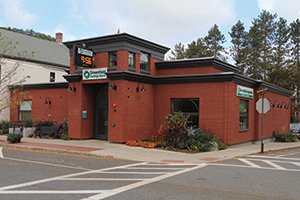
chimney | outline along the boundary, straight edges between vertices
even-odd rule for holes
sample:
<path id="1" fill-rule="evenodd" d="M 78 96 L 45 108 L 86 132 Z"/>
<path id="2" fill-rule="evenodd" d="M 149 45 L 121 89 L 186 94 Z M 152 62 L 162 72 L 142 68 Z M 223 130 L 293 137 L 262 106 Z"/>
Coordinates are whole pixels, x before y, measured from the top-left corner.
<path id="1" fill-rule="evenodd" d="M 56 36 L 55 39 L 56 37 L 56 42 L 61 44 L 63 41 L 63 33 L 59 32 L 57 34 L 56 32 Z"/>

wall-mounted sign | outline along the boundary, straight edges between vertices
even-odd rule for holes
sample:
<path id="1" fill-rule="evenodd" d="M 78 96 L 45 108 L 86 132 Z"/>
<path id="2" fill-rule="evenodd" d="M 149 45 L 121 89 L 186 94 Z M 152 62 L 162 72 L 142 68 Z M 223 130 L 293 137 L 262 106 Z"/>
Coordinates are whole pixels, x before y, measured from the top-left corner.
<path id="1" fill-rule="evenodd" d="M 87 67 L 93 67 L 93 51 L 79 47 L 75 47 L 75 64 L 76 66 Z"/>
<path id="2" fill-rule="evenodd" d="M 243 86 L 237 85 L 237 95 L 238 97 L 253 98 L 253 95 L 254 93 L 252 88 L 245 87 Z"/>
<path id="3" fill-rule="evenodd" d="M 92 69 L 83 69 L 82 75 L 82 79 L 85 80 L 92 80 L 103 79 L 107 79 L 107 74 L 106 76 L 107 70 L 107 68 L 96 68 Z"/>

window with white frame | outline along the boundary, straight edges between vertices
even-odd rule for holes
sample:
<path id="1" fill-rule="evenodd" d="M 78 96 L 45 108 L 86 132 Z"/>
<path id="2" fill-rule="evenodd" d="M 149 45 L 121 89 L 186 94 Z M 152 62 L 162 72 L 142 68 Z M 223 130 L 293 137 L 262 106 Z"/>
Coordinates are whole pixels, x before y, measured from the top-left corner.
<path id="1" fill-rule="evenodd" d="M 28 100 L 24 101 L 20 104 L 19 109 L 19 121 L 27 121 L 31 120 L 32 108 L 32 102 L 31 100 Z"/>

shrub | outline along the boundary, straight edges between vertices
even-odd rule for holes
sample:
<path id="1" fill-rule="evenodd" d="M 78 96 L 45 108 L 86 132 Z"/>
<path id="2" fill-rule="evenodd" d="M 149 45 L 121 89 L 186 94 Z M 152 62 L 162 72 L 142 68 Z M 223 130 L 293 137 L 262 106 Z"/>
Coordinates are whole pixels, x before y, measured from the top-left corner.
<path id="1" fill-rule="evenodd" d="M 33 127 L 33 122 L 31 120 L 28 120 L 24 121 L 20 121 L 25 124 L 25 127 Z"/>
<path id="2" fill-rule="evenodd" d="M 275 142 L 297 142 L 298 140 L 297 136 L 295 134 L 289 133 L 280 133 L 276 132 L 275 134 L 274 132 Z"/>
<path id="3" fill-rule="evenodd" d="M 164 132 L 161 127 L 159 133 L 154 138 L 155 141 L 158 142 L 155 147 L 167 148 L 186 149 L 190 151 L 199 152 L 203 152 L 215 150 L 220 150 L 228 148 L 219 138 L 214 135 L 211 131 L 203 129 L 197 129 L 193 131 L 189 134 L 188 131 L 188 116 L 187 116 L 180 112 L 175 112 L 177 113 L 171 114 L 166 117 L 167 127 Z"/>
<path id="4" fill-rule="evenodd" d="M 199 151 L 204 152 L 211 151 L 215 146 L 217 149 L 216 145 L 217 145 L 213 140 L 214 137 L 212 133 L 209 131 L 202 129 L 196 129 L 193 134 L 189 136 L 189 137 L 186 143 L 186 148 L 191 151 Z"/>
<path id="5" fill-rule="evenodd" d="M 63 123 L 61 128 L 58 133 L 58 137 L 63 140 L 68 140 L 71 138 L 68 138 L 68 121 L 65 119 Z"/>
<path id="6" fill-rule="evenodd" d="M 0 121 L 0 134 L 8 134 L 9 133 L 9 129 L 10 123 L 7 121 Z"/>
<path id="7" fill-rule="evenodd" d="M 7 137 L 8 142 L 11 143 L 19 143 L 21 141 L 22 135 L 18 133 L 9 133 Z"/>
<path id="8" fill-rule="evenodd" d="M 166 117 L 167 127 L 166 133 L 164 139 L 165 142 L 167 146 L 175 148 L 184 148 L 184 144 L 188 138 L 188 130 L 187 132 L 188 119 L 184 114 L 180 112 L 177 112 L 173 114 L 170 114 Z"/>
<path id="9" fill-rule="evenodd" d="M 219 138 L 215 136 L 214 135 L 213 141 L 217 143 L 218 149 L 218 150 L 222 150 L 227 149 L 228 146 Z"/>

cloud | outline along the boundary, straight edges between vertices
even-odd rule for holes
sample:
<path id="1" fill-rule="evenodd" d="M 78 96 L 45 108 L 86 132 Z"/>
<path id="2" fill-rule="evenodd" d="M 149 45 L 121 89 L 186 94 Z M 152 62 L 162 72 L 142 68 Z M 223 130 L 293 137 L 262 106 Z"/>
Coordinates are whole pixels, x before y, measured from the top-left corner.
<path id="1" fill-rule="evenodd" d="M 85 5 L 89 5 L 87 11 L 76 15 L 77 18 L 88 20 L 95 29 L 103 34 L 111 34 L 116 33 L 119 28 L 121 32 L 125 32 L 139 36 L 152 41 L 173 47 L 174 44 L 180 41 L 185 42 L 190 42 L 191 38 L 196 39 L 206 34 L 209 28 L 216 24 L 220 26 L 234 23 L 236 18 L 235 13 L 235 0 L 227 0 L 225 4 L 223 0 L 211 0 L 207 1 L 203 0 L 190 0 L 186 1 L 178 0 L 153 0 L 149 1 L 133 0 L 91 0 L 86 1 Z M 79 8 L 73 5 L 74 9 Z"/>
<path id="2" fill-rule="evenodd" d="M 296 20 L 296 19 L 300 17 L 300 1 L 298 0 L 283 0 L 285 1 L 279 0 L 257 0 L 257 4 L 259 9 L 263 10 L 267 10 L 271 12 L 277 13 L 280 17 L 283 17 L 290 21 Z"/>
<path id="3" fill-rule="evenodd" d="M 34 14 L 30 13 L 24 8 L 22 0 L 9 0 L 11 1 L 4 0 L 0 0 L 0 4 L 2 8 L 2 12 L 4 13 L 5 19 L 11 26 L 13 26 L 25 28 L 30 28 L 30 27 L 37 19 L 37 18 Z"/>

